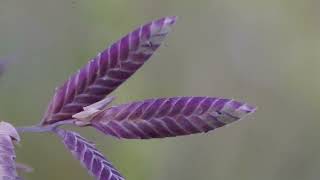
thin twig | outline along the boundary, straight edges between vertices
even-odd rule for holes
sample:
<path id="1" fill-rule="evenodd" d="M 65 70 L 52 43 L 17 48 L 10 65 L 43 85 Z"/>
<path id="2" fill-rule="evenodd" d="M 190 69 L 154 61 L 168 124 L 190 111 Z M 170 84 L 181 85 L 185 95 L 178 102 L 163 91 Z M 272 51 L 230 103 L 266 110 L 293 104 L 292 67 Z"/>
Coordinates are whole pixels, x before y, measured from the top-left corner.
<path id="1" fill-rule="evenodd" d="M 19 133 L 30 132 L 47 132 L 52 131 L 58 127 L 64 125 L 71 124 L 75 124 L 73 123 L 77 120 L 73 119 L 68 119 L 70 120 L 66 120 L 62 121 L 52 124 L 44 126 L 42 125 L 37 125 L 21 127 L 17 127 L 16 129 Z"/>

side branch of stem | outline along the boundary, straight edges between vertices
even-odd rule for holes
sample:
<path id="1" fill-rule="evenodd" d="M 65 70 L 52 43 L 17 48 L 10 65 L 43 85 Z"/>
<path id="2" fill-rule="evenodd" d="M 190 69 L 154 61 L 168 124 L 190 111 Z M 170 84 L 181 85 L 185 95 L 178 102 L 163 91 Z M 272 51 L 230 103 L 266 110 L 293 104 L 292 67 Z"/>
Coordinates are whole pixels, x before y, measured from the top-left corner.
<path id="1" fill-rule="evenodd" d="M 74 119 L 70 119 L 68 120 L 60 121 L 53 124 L 42 126 L 44 125 L 37 125 L 21 127 L 17 127 L 16 129 L 19 133 L 32 132 L 48 132 L 53 131 L 60 126 L 70 124 L 74 124 L 76 120 Z"/>

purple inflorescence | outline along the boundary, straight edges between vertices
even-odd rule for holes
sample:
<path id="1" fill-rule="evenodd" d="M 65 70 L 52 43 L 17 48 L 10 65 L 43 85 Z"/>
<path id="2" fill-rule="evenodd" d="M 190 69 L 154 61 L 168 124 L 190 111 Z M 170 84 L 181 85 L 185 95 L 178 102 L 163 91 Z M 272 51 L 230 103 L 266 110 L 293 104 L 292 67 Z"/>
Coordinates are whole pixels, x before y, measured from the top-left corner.
<path id="1" fill-rule="evenodd" d="M 46 113 L 43 118 L 42 123 L 44 125 L 53 123 L 71 118 L 73 114 L 80 112 L 82 108 L 96 102 L 101 100 L 119 86 L 143 65 L 160 45 L 163 40 L 170 30 L 172 25 L 176 22 L 176 17 L 166 17 L 151 22 L 138 28 L 121 39 L 99 54 L 94 58 L 85 66 L 75 74 L 68 79 L 62 86 L 57 89 L 49 105 Z"/>
<path id="2" fill-rule="evenodd" d="M 15 160 L 16 158 L 13 141 L 19 141 L 20 139 L 18 134 L 14 127 L 10 124 L 5 122 L 0 122 L 0 179 L 3 180 L 15 180 L 19 179 L 19 177 L 16 171 L 16 164 Z"/>
<path id="3" fill-rule="evenodd" d="M 94 176 L 96 180 L 125 180 L 122 176 L 102 154 L 95 148 L 94 144 L 91 143 L 82 137 L 77 133 L 71 131 L 67 131 L 60 129 L 56 129 L 56 131 L 55 131 L 58 136 L 62 138 L 63 142 L 68 150 L 72 153 L 75 158 L 79 160 L 84 167 L 88 169 L 92 176 Z"/>
<path id="4" fill-rule="evenodd" d="M 151 22 L 141 26 L 118 41 L 89 61 L 89 63 L 72 76 L 61 86 L 57 88 L 44 116 L 40 125 L 20 129 L 21 132 L 26 131 L 40 132 L 47 131 L 53 131 L 60 137 L 67 148 L 97 180 L 125 180 L 122 176 L 102 154 L 96 149 L 94 145 L 75 132 L 59 129 L 59 126 L 71 123 L 78 126 L 92 126 L 105 134 L 119 138 L 136 139 L 143 139 L 173 137 L 207 132 L 239 120 L 256 110 L 256 108 L 247 104 L 231 99 L 227 99 L 211 97 L 179 97 L 152 99 L 108 107 L 114 98 L 106 96 L 112 92 L 138 70 L 152 55 L 160 46 L 162 42 L 176 21 L 176 17 L 166 17 Z M 7 157 L 0 150 L 0 172 L 2 171 L 13 177 L 17 177 L 15 173 L 15 166 L 9 164 L 10 171 L 1 167 L 7 167 L 1 158 Z M 2 139 L 11 145 L 0 147 L 1 148 L 13 150 L 11 137 L 0 133 L 0 141 L 3 145 Z M 8 156 L 14 161 L 14 151 Z"/>
<path id="5" fill-rule="evenodd" d="M 229 99 L 206 97 L 176 97 L 172 98 L 164 98 L 147 100 L 121 105 L 111 107 L 101 112 L 90 121 L 92 126 L 106 134 L 121 138 L 125 138 L 132 139 L 139 138 L 143 139 L 171 137 L 206 132 L 210 131 L 241 119 L 246 115 L 255 111 L 253 107 L 244 103 Z"/>

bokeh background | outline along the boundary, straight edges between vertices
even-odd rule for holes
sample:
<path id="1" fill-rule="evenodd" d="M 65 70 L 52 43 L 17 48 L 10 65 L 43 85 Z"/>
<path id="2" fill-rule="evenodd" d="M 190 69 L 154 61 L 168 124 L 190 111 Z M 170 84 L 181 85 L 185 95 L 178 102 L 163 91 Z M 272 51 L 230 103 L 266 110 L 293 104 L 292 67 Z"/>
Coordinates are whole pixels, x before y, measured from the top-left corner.
<path id="1" fill-rule="evenodd" d="M 217 96 L 239 99 L 258 106 L 258 111 L 253 115 L 240 122 L 207 134 L 147 141 L 131 140 L 120 141 L 103 135 L 92 129 L 74 129 L 96 143 L 98 147 L 129 180 L 261 180 L 317 180 L 320 176 L 320 118 L 319 104 L 320 98 L 320 37 L 320 0 L 314 0 L 201 0 L 197 1 L 163 0 L 0 0 L 0 57 L 9 57 L 11 63 L 5 74 L 0 79 L 0 118 L 19 126 L 34 124 L 39 121 L 55 88 L 100 51 L 137 26 L 153 19 L 169 15 L 179 15 L 179 21 L 165 43 L 148 63 L 114 93 L 118 97 L 117 103 L 156 97 L 181 96 Z M 29 164 L 36 170 L 32 173 L 24 175 L 25 179 L 40 180 L 83 180 L 92 179 L 53 134 L 43 134 L 23 134 L 21 146 L 17 148 L 18 161 Z"/>

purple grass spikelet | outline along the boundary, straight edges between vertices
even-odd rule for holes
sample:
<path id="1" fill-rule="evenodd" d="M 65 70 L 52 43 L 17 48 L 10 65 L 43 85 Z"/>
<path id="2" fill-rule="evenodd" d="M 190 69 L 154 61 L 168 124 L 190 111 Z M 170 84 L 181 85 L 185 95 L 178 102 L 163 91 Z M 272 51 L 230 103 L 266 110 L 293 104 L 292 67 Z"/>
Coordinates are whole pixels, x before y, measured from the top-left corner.
<path id="1" fill-rule="evenodd" d="M 90 120 L 91 125 L 105 134 L 120 138 L 137 139 L 145 139 L 171 137 L 206 132 L 213 130 L 239 120 L 245 116 L 255 111 L 255 108 L 247 104 L 230 99 L 207 97 L 175 97 L 169 98 L 152 99 L 125 104 L 111 107 L 101 111 Z"/>
<path id="2" fill-rule="evenodd" d="M 89 171 L 91 175 L 95 177 L 96 180 L 124 180 L 123 176 L 119 173 L 107 159 L 96 149 L 95 145 L 89 142 L 89 141 L 82 137 L 77 133 L 72 131 L 68 131 L 60 129 L 56 129 L 55 131 L 57 135 L 61 138 L 66 148 L 72 153 L 75 158 L 79 160 L 84 167 Z"/>
<path id="3" fill-rule="evenodd" d="M 16 163 L 15 161 L 16 157 L 14 147 L 14 141 L 18 142 L 21 140 L 20 139 L 19 135 L 14 127 L 10 124 L 4 121 L 0 122 L 0 179 L 3 180 L 16 180 L 20 178 L 17 173 L 16 168 Z"/>
<path id="4" fill-rule="evenodd" d="M 69 78 L 63 85 L 56 89 L 54 96 L 50 103 L 41 123 L 44 125 L 53 123 L 71 118 L 71 116 L 81 111 L 83 107 L 87 106 L 103 99 L 125 81 L 141 67 L 152 55 L 158 48 L 165 37 L 169 32 L 171 28 L 176 22 L 176 17 L 165 17 L 146 24 L 138 28 L 122 38 L 118 41 L 89 61 L 89 63 L 76 73 Z"/>

